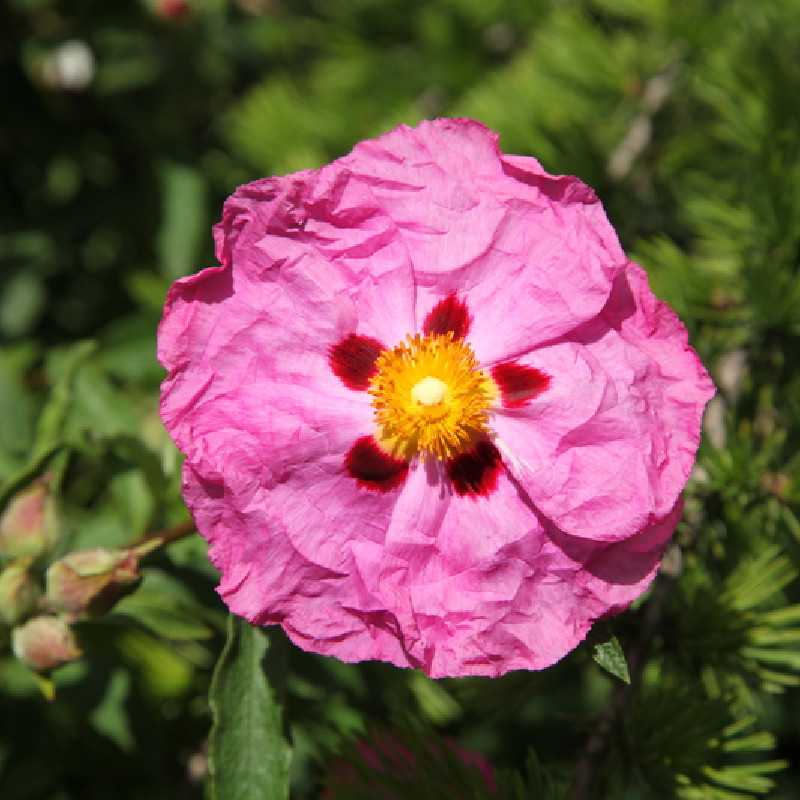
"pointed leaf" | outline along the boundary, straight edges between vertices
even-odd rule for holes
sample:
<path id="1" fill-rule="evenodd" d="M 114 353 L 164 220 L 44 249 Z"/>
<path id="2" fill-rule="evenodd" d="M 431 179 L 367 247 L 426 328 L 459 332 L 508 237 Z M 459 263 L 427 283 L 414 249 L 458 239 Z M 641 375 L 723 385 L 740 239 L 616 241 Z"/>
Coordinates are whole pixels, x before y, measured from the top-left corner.
<path id="1" fill-rule="evenodd" d="M 593 655 L 593 659 L 605 670 L 625 683 L 630 684 L 630 676 L 627 662 L 621 646 L 616 636 L 612 636 L 608 641 L 595 645 Z"/>

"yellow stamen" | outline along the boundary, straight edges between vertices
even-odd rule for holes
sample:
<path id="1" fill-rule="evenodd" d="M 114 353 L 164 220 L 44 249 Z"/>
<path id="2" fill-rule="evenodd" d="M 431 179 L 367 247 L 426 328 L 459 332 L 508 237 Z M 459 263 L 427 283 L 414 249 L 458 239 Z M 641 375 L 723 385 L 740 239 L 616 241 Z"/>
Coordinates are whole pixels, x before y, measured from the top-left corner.
<path id="1" fill-rule="evenodd" d="M 455 340 L 452 333 L 410 336 L 391 350 L 384 351 L 376 361 L 377 373 L 371 380 L 369 391 L 372 396 L 381 444 L 396 457 L 408 459 L 419 453 L 430 454 L 440 459 L 447 459 L 467 450 L 487 431 L 489 408 L 496 396 L 496 388 L 490 377 L 479 368 L 471 347 L 461 340 Z"/>

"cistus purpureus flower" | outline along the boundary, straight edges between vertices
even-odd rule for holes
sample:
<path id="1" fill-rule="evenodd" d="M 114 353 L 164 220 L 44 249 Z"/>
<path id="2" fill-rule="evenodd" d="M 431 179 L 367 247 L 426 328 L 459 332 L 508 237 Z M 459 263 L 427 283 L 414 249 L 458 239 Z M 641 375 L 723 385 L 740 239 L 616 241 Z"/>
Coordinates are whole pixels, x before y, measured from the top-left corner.
<path id="1" fill-rule="evenodd" d="M 240 187 L 226 203 L 214 236 L 220 265 L 174 283 L 159 331 L 159 359 L 169 372 L 162 388 L 161 416 L 185 457 L 183 494 L 222 574 L 219 591 L 231 610 L 257 624 L 280 624 L 297 646 L 350 661 L 380 659 L 438 676 L 487 675 L 550 666 L 580 642 L 595 619 L 623 610 L 648 587 L 680 514 L 680 495 L 696 456 L 702 411 L 714 389 L 677 316 L 651 293 L 644 271 L 626 258 L 594 192 L 574 177 L 549 175 L 534 158 L 502 154 L 495 134 L 473 120 L 445 119 L 395 129 L 323 168 L 257 181 Z"/>

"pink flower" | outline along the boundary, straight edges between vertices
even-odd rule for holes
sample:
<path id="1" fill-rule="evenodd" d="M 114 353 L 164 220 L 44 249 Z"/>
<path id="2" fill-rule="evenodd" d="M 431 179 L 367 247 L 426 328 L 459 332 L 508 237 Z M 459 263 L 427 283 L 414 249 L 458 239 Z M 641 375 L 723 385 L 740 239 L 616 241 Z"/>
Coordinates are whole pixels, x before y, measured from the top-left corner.
<path id="1" fill-rule="evenodd" d="M 431 731 L 421 735 L 403 731 L 376 728 L 369 731 L 367 738 L 350 744 L 342 757 L 335 759 L 328 770 L 323 797 L 327 800 L 357 796 L 373 798 L 377 800 L 394 800 L 420 790 L 424 793 L 432 775 L 440 775 L 439 792 L 449 797 L 481 797 L 497 795 L 497 784 L 493 767 L 480 753 L 466 749 L 454 740 L 437 736 Z"/>
<path id="2" fill-rule="evenodd" d="M 228 200 L 215 236 L 220 266 L 177 281 L 169 293 L 159 335 L 159 358 L 169 372 L 162 391 L 162 419 L 185 456 L 184 496 L 222 574 L 219 591 L 231 610 L 258 624 L 280 624 L 299 647 L 350 661 L 380 659 L 438 676 L 499 675 L 511 669 L 542 669 L 579 644 L 596 618 L 620 611 L 647 588 L 680 514 L 680 495 L 695 458 L 702 411 L 714 389 L 675 313 L 651 294 L 644 271 L 627 260 L 594 192 L 574 177 L 548 175 L 533 158 L 502 155 L 494 134 L 475 121 L 446 119 L 395 129 L 321 169 L 245 184 Z"/>

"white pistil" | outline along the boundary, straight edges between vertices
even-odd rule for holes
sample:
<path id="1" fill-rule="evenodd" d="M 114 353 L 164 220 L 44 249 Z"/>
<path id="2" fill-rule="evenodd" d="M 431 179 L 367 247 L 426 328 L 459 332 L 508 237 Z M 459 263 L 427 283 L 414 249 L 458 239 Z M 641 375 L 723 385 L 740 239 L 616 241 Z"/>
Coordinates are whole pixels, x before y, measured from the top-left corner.
<path id="1" fill-rule="evenodd" d="M 437 405 L 443 402 L 448 390 L 447 384 L 437 378 L 431 376 L 427 376 L 414 385 L 411 391 L 411 396 L 413 400 L 422 405 L 427 406 Z"/>

